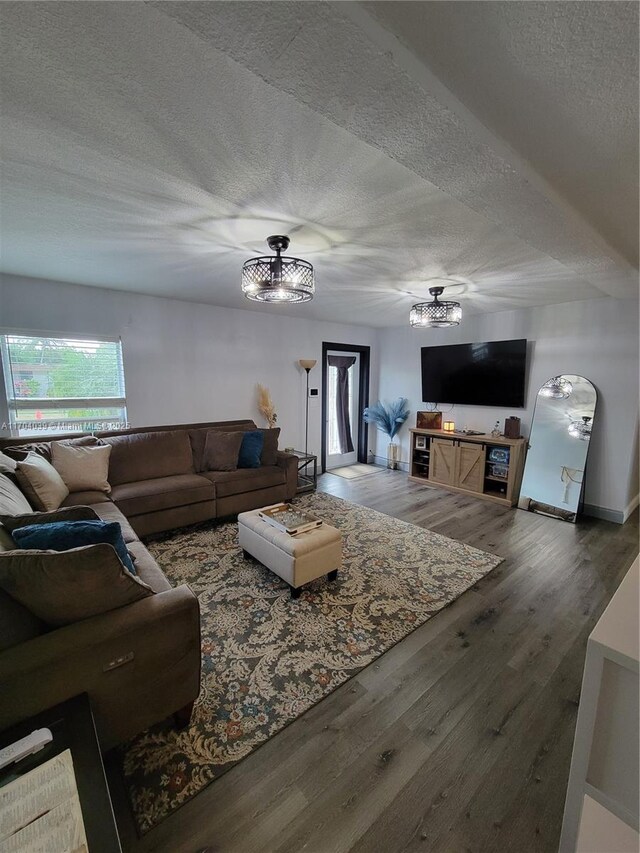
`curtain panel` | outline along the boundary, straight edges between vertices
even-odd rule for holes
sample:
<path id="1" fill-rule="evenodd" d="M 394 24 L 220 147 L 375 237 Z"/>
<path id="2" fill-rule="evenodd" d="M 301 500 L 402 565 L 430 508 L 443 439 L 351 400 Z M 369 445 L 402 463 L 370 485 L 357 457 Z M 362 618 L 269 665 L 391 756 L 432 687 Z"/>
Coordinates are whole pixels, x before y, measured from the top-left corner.
<path id="1" fill-rule="evenodd" d="M 337 368 L 337 378 L 336 401 L 339 449 L 342 454 L 353 452 L 354 448 L 352 438 L 349 407 L 349 368 L 355 364 L 356 358 L 349 356 L 336 356 L 328 355 L 328 362 L 329 366 Z"/>

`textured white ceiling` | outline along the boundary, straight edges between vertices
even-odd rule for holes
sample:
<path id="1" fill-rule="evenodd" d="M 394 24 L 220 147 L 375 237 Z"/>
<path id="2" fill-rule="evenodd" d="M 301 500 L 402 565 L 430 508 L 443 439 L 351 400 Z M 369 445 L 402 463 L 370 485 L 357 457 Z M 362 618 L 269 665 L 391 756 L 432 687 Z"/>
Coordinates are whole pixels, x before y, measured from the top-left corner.
<path id="1" fill-rule="evenodd" d="M 624 241 L 605 241 L 607 219 L 599 212 L 584 218 L 578 201 L 545 173 L 542 177 L 477 120 L 466 93 L 450 94 L 427 66 L 402 47 L 361 5 L 346 3 L 36 3 L 0 3 L 2 31 L 2 267 L 9 272 L 245 308 L 252 307 L 239 293 L 239 269 L 246 256 L 265 252 L 268 233 L 290 233 L 292 253 L 308 258 L 317 268 L 317 296 L 311 304 L 285 309 L 259 306 L 258 310 L 382 326 L 406 323 L 413 296 L 425 296 L 429 278 L 452 278 L 467 311 L 492 311 L 608 295 L 626 296 L 637 292 L 637 278 L 621 256 Z M 595 55 L 589 70 L 579 64 L 585 86 L 610 60 Z M 613 137 L 607 150 L 611 162 L 622 156 Z M 580 133 L 565 138 L 584 155 Z M 435 5 L 394 3 L 394 8 Z"/>
<path id="2" fill-rule="evenodd" d="M 638 2 L 583 2 L 505 2 L 490 0 L 483 2 L 453 2 L 367 2 L 362 5 L 386 27 L 394 32 L 438 77 L 448 89 L 552 183 L 601 234 L 633 264 L 638 264 Z"/>

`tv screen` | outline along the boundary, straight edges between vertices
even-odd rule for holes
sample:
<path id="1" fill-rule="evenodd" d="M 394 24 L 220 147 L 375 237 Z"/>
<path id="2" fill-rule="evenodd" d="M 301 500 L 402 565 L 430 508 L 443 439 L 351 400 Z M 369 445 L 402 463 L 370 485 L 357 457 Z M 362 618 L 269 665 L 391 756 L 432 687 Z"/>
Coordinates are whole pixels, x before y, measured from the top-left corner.
<path id="1" fill-rule="evenodd" d="M 526 352 L 526 339 L 513 340 L 429 347 L 421 347 L 422 387 L 422 398 L 424 402 L 509 407 L 524 407 Z"/>

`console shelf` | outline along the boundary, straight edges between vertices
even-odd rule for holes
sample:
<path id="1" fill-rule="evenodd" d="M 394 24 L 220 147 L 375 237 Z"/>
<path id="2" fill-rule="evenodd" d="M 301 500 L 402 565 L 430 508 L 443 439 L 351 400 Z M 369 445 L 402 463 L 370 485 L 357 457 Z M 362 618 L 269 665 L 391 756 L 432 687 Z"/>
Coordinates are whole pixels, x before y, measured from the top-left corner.
<path id="1" fill-rule="evenodd" d="M 524 438 L 513 439 L 485 434 L 475 435 L 414 428 L 411 432 L 411 458 L 409 479 L 459 493 L 471 495 L 511 507 L 517 503 L 523 471 L 527 442 Z M 495 465 L 506 469 L 507 477 L 499 476 L 492 473 Z"/>

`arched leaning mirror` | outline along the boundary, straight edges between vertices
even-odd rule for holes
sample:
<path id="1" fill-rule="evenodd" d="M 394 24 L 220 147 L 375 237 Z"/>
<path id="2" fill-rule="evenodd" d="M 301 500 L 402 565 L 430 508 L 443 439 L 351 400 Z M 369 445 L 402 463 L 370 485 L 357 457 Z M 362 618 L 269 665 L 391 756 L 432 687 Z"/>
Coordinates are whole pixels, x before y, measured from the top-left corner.
<path id="1" fill-rule="evenodd" d="M 584 484 L 584 476 L 596 407 L 597 393 L 592 383 L 583 377 L 574 375 L 559 375 L 549 379 L 538 391 L 529 440 L 529 445 L 518 506 L 523 509 L 555 517 L 575 523 L 580 508 Z"/>

